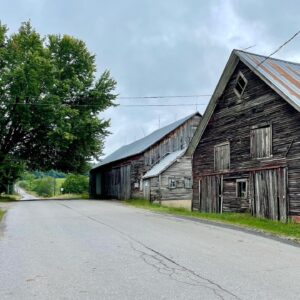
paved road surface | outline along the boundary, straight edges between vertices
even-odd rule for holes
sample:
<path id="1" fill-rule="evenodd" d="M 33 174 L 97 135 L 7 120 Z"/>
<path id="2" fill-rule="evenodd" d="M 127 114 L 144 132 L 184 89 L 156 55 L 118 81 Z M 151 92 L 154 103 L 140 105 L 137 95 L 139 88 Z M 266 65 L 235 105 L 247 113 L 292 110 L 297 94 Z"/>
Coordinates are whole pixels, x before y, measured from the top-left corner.
<path id="1" fill-rule="evenodd" d="M 21 197 L 21 200 L 28 200 L 39 199 L 33 195 L 29 194 L 29 193 L 20 187 L 19 186 L 15 186 L 15 190 L 17 194 L 18 193 Z"/>
<path id="2" fill-rule="evenodd" d="M 246 233 L 154 213 L 124 206 L 120 203 L 87 201 L 40 201 L 11 204 L 5 221 L 6 227 L 0 237 L 0 299 L 143 299 L 300 299 L 300 248 Z"/>

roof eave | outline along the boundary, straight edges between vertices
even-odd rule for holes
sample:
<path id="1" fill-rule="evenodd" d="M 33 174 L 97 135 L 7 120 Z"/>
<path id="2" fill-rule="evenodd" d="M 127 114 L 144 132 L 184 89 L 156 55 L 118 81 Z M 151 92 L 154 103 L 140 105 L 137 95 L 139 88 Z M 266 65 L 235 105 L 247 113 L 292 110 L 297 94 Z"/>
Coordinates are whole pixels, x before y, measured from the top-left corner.
<path id="1" fill-rule="evenodd" d="M 167 165 L 161 170 L 156 174 L 154 175 L 143 176 L 142 178 L 145 179 L 147 179 L 159 176 L 160 175 L 172 166 L 176 161 L 184 156 L 185 156 L 187 150 L 184 151 L 174 159 Z"/>
<path id="2" fill-rule="evenodd" d="M 209 103 L 207 107 L 200 123 L 192 139 L 186 152 L 186 155 L 192 156 L 201 138 L 210 119 L 213 113 L 218 101 L 219 97 L 222 95 L 225 88 L 239 61 L 239 57 L 236 55 L 235 50 L 233 50 L 225 67 L 220 78 Z"/>

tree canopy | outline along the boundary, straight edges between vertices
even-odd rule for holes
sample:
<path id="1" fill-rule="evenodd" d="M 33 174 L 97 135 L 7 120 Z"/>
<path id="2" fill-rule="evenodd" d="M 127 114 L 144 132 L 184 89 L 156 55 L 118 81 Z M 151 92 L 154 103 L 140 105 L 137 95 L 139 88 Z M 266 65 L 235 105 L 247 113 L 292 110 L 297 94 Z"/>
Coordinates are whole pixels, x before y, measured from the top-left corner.
<path id="1" fill-rule="evenodd" d="M 68 35 L 51 35 L 43 37 L 31 26 L 30 22 L 24 22 L 16 33 L 8 35 L 8 28 L 0 23 L 0 183 L 4 184 L 14 179 L 24 164 L 31 169 L 47 170 L 54 169 L 66 172 L 82 172 L 86 171 L 88 161 L 99 156 L 102 152 L 104 139 L 108 134 L 109 121 L 100 119 L 98 113 L 114 105 L 116 81 L 111 78 L 109 71 L 105 71 L 100 77 L 96 79 L 96 71 L 95 56 L 89 52 L 84 42 Z"/>

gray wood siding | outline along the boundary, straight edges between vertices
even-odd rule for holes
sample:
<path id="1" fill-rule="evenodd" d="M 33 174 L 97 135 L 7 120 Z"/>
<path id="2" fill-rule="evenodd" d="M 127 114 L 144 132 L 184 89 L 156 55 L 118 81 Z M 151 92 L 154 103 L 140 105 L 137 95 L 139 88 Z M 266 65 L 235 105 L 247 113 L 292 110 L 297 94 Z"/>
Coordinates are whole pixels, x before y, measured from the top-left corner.
<path id="1" fill-rule="evenodd" d="M 115 198 L 119 199 L 136 198 L 144 198 L 144 193 L 143 189 L 140 189 L 140 181 L 144 174 L 148 171 L 168 153 L 176 151 L 187 146 L 193 136 L 195 128 L 199 124 L 201 117 L 197 115 L 186 121 L 186 122 L 171 133 L 144 152 L 138 155 L 119 161 L 114 162 L 108 165 L 98 168 L 91 173 L 91 181 L 90 185 L 91 195 L 100 198 Z M 126 187 L 121 186 L 121 179 L 118 179 L 121 168 L 128 165 L 131 167 L 126 171 L 130 173 L 129 177 L 122 183 L 126 185 Z M 97 193 L 100 191 L 95 188 L 97 174 L 101 174 L 101 194 Z M 191 172 L 191 164 L 190 166 L 190 174 Z"/>
<path id="2" fill-rule="evenodd" d="M 170 134 L 162 141 L 152 147 L 144 153 L 145 166 L 151 166 L 155 164 L 159 161 L 168 153 L 174 152 L 187 147 L 191 140 L 195 131 L 194 130 L 198 125 L 200 121 L 200 116 L 195 116 L 190 119 L 184 124 L 171 134 Z"/>
<path id="3" fill-rule="evenodd" d="M 300 215 L 300 133 L 299 129 L 300 121 L 300 114 L 252 72 L 240 61 L 232 76 L 218 104 L 194 153 L 193 164 L 194 187 L 193 192 L 193 209 L 199 209 L 199 181 L 202 177 L 214 174 L 214 146 L 224 142 L 230 142 L 230 172 L 224 174 L 224 187 L 223 208 L 229 211 L 236 211 L 245 209 L 243 201 L 235 201 L 233 183 L 229 178 L 233 176 L 245 176 L 250 177 L 252 171 L 262 169 L 270 169 L 282 166 L 287 166 L 287 189 L 288 211 L 290 215 Z M 251 130 L 256 127 L 263 127 L 270 124 L 272 139 L 271 157 L 267 158 L 255 159 L 251 153 Z M 240 70 L 245 74 L 248 82 L 241 101 L 233 91 L 237 75 Z M 251 192 L 249 196 L 251 202 L 254 196 Z M 255 189 L 249 181 L 249 189 Z"/>
<path id="4" fill-rule="evenodd" d="M 184 156 L 172 165 L 159 176 L 151 178 L 150 184 L 151 186 L 150 190 L 151 196 L 151 200 L 154 201 L 177 200 L 192 200 L 192 188 L 186 188 L 184 182 L 185 177 L 192 178 L 191 159 L 192 158 Z M 176 181 L 176 188 L 169 188 L 169 178 L 174 178 Z"/>

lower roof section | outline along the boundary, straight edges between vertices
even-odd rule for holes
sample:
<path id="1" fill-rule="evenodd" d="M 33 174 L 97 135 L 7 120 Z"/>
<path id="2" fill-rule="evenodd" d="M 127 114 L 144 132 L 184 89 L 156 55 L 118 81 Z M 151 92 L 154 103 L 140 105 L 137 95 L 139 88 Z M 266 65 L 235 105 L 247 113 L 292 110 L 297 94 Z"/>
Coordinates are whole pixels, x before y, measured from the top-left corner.
<path id="1" fill-rule="evenodd" d="M 168 168 L 179 158 L 185 154 L 186 148 L 183 149 L 178 151 L 173 152 L 169 154 L 158 163 L 151 168 L 143 177 L 143 179 L 145 179 L 158 176 L 159 175 Z"/>

